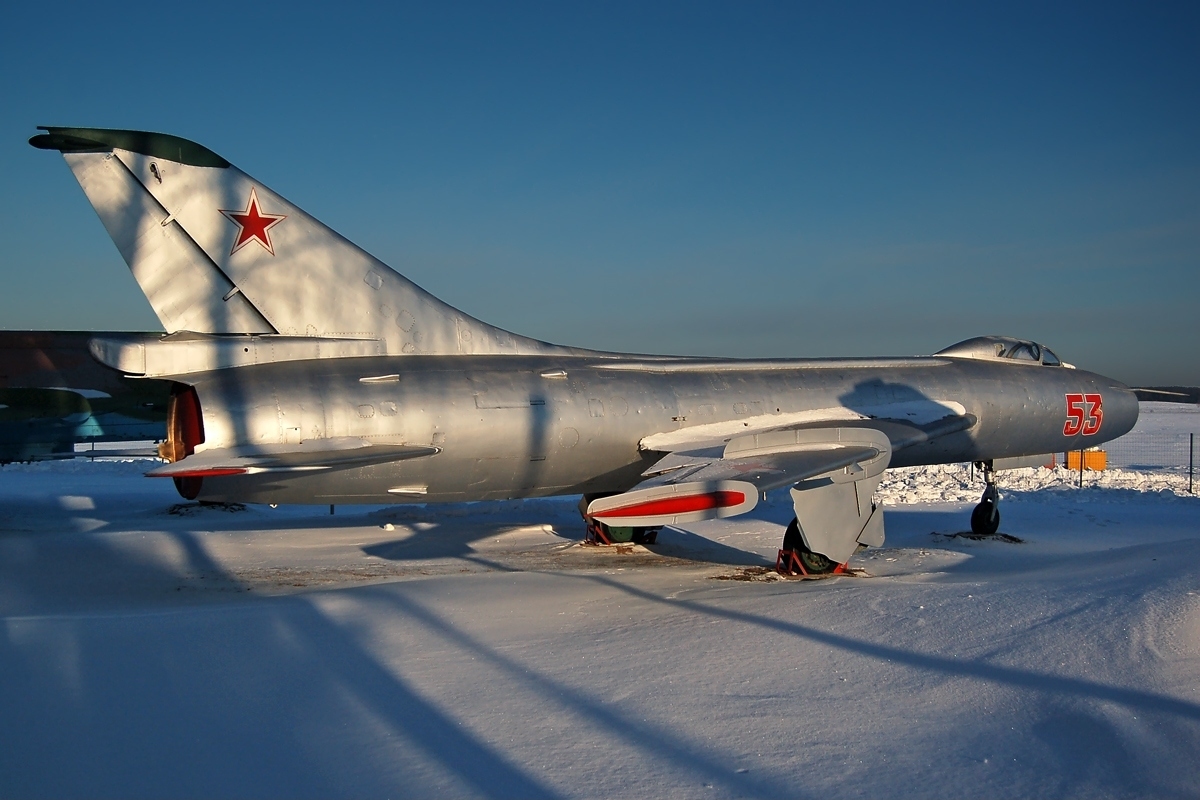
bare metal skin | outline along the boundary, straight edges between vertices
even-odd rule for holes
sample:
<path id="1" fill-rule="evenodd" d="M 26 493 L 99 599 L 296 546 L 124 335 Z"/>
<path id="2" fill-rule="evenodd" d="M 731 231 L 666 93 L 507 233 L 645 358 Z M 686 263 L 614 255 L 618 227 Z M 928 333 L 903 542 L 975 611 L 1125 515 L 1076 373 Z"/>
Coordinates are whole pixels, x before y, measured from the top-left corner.
<path id="1" fill-rule="evenodd" d="M 201 499 L 281 503 L 386 503 L 398 500 L 389 487 L 427 485 L 426 501 L 458 501 L 626 491 L 641 481 L 641 473 L 663 454 L 638 448 L 647 436 L 721 422 L 766 428 L 785 414 L 843 407 L 877 418 L 904 420 L 907 413 L 938 401 L 958 403 L 978 421 L 969 429 L 896 452 L 890 467 L 978 461 L 1073 450 L 1111 439 L 1130 431 L 1138 416 L 1137 398 L 1122 383 L 1082 370 L 938 357 L 857 362 L 853 360 L 772 362 L 771 369 L 741 368 L 739 361 L 674 373 L 600 368 L 621 362 L 650 366 L 645 360 L 604 357 L 436 357 L 305 361 L 192 375 L 205 415 L 205 430 L 211 441 L 237 442 L 249 429 L 271 441 L 285 441 L 289 435 L 391 437 L 406 443 L 435 444 L 443 449 L 433 457 L 279 477 L 269 474 L 204 479 Z M 1097 435 L 1063 437 L 1066 393 L 1101 393 L 1105 415 Z M 363 384 L 359 378 L 395 373 L 399 381 Z M 541 378 L 541 374 L 565 370 L 566 378 Z"/>
<path id="2" fill-rule="evenodd" d="M 1062 364 L 1051 351 L 1030 341 L 980 336 L 925 358 L 748 361 L 627 355 L 556 346 L 496 328 L 446 305 L 208 149 L 178 137 L 135 131 L 49 127 L 30 144 L 61 152 L 168 333 L 164 336 L 98 334 L 88 344 L 96 360 L 131 377 L 167 379 L 173 384 L 163 465 L 149 475 L 173 478 L 183 496 L 208 501 L 323 504 L 461 501 L 580 494 L 589 529 L 603 537 L 621 530 L 653 533 L 659 526 L 746 513 L 766 490 L 789 487 L 797 516 L 785 535 L 781 570 L 828 572 L 861 547 L 883 544 L 883 515 L 870 499 L 887 467 L 976 461 L 988 484 L 971 524 L 984 535 L 998 530 L 998 496 L 991 474 L 1002 460 L 1091 447 L 1126 433 L 1138 419 L 1137 398 L 1121 383 Z"/>

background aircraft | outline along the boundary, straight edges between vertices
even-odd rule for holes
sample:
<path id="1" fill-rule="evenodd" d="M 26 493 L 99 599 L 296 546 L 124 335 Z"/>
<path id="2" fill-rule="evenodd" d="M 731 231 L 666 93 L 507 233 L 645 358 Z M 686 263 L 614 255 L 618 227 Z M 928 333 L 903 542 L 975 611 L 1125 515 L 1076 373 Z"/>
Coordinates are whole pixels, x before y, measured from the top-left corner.
<path id="1" fill-rule="evenodd" d="M 1128 432 L 1137 419 L 1137 399 L 1123 384 L 1064 364 L 1039 343 L 1001 337 L 978 337 L 924 358 L 740 360 L 628 355 L 557 346 L 498 329 L 444 304 L 202 145 L 164 134 L 85 128 L 47 128 L 30 143 L 62 153 L 168 333 L 94 336 L 87 345 L 95 359 L 124 375 L 171 381 L 166 440 L 159 452 L 169 462 L 148 474 L 173 478 L 185 498 L 276 503 L 372 503 L 512 498 L 577 493 L 590 528 L 601 538 L 650 537 L 658 526 L 745 513 L 770 489 L 790 487 L 797 518 L 788 528 L 781 557 L 792 570 L 832 571 L 861 546 L 883 544 L 883 518 L 870 499 L 887 466 L 978 461 L 987 487 L 971 518 L 974 530 L 994 533 L 1000 521 L 992 472 L 998 460 L 1085 448 Z"/>
<path id="2" fill-rule="evenodd" d="M 88 343 L 95 334 L 78 332 L 24 332 L 0 331 L 0 463 L 74 457 L 77 443 L 107 443 L 165 439 L 170 382 L 131 379 L 93 359 L 88 350 Z"/>

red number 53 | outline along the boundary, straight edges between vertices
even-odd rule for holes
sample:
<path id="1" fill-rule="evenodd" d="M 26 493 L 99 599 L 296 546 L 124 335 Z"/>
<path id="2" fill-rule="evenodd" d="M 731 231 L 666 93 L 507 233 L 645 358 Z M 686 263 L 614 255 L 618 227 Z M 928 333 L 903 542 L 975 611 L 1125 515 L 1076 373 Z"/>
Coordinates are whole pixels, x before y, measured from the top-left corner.
<path id="1" fill-rule="evenodd" d="M 1074 436 L 1081 433 L 1085 435 L 1093 435 L 1100 429 L 1103 418 L 1102 405 L 1102 396 L 1098 394 L 1066 393 L 1066 399 L 1067 417 L 1063 429 L 1063 436 Z"/>

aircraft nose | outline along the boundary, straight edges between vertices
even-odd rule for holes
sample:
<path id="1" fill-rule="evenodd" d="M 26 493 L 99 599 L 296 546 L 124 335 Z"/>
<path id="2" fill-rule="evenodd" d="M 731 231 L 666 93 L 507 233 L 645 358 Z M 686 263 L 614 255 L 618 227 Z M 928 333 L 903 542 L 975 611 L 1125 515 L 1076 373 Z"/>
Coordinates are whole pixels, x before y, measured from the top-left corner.
<path id="1" fill-rule="evenodd" d="M 1108 389 L 1104 391 L 1104 420 L 1103 427 L 1106 440 L 1116 438 L 1130 431 L 1137 422 L 1139 414 L 1139 402 L 1135 393 L 1127 386 L 1114 380 Z"/>

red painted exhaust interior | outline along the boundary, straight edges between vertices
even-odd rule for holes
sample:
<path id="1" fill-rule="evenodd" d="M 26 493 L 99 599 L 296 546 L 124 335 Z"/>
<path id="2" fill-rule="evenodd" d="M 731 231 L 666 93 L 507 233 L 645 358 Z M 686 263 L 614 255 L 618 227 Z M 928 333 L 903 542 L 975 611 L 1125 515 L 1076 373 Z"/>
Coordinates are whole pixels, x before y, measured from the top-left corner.
<path id="1" fill-rule="evenodd" d="M 169 409 L 169 437 L 172 442 L 172 461 L 177 461 L 194 453 L 196 446 L 205 441 L 202 412 L 197 394 L 193 387 L 180 384 L 174 384 Z M 174 480 L 178 493 L 187 500 L 195 499 L 200 493 L 203 477 L 196 475 L 175 476 Z"/>

